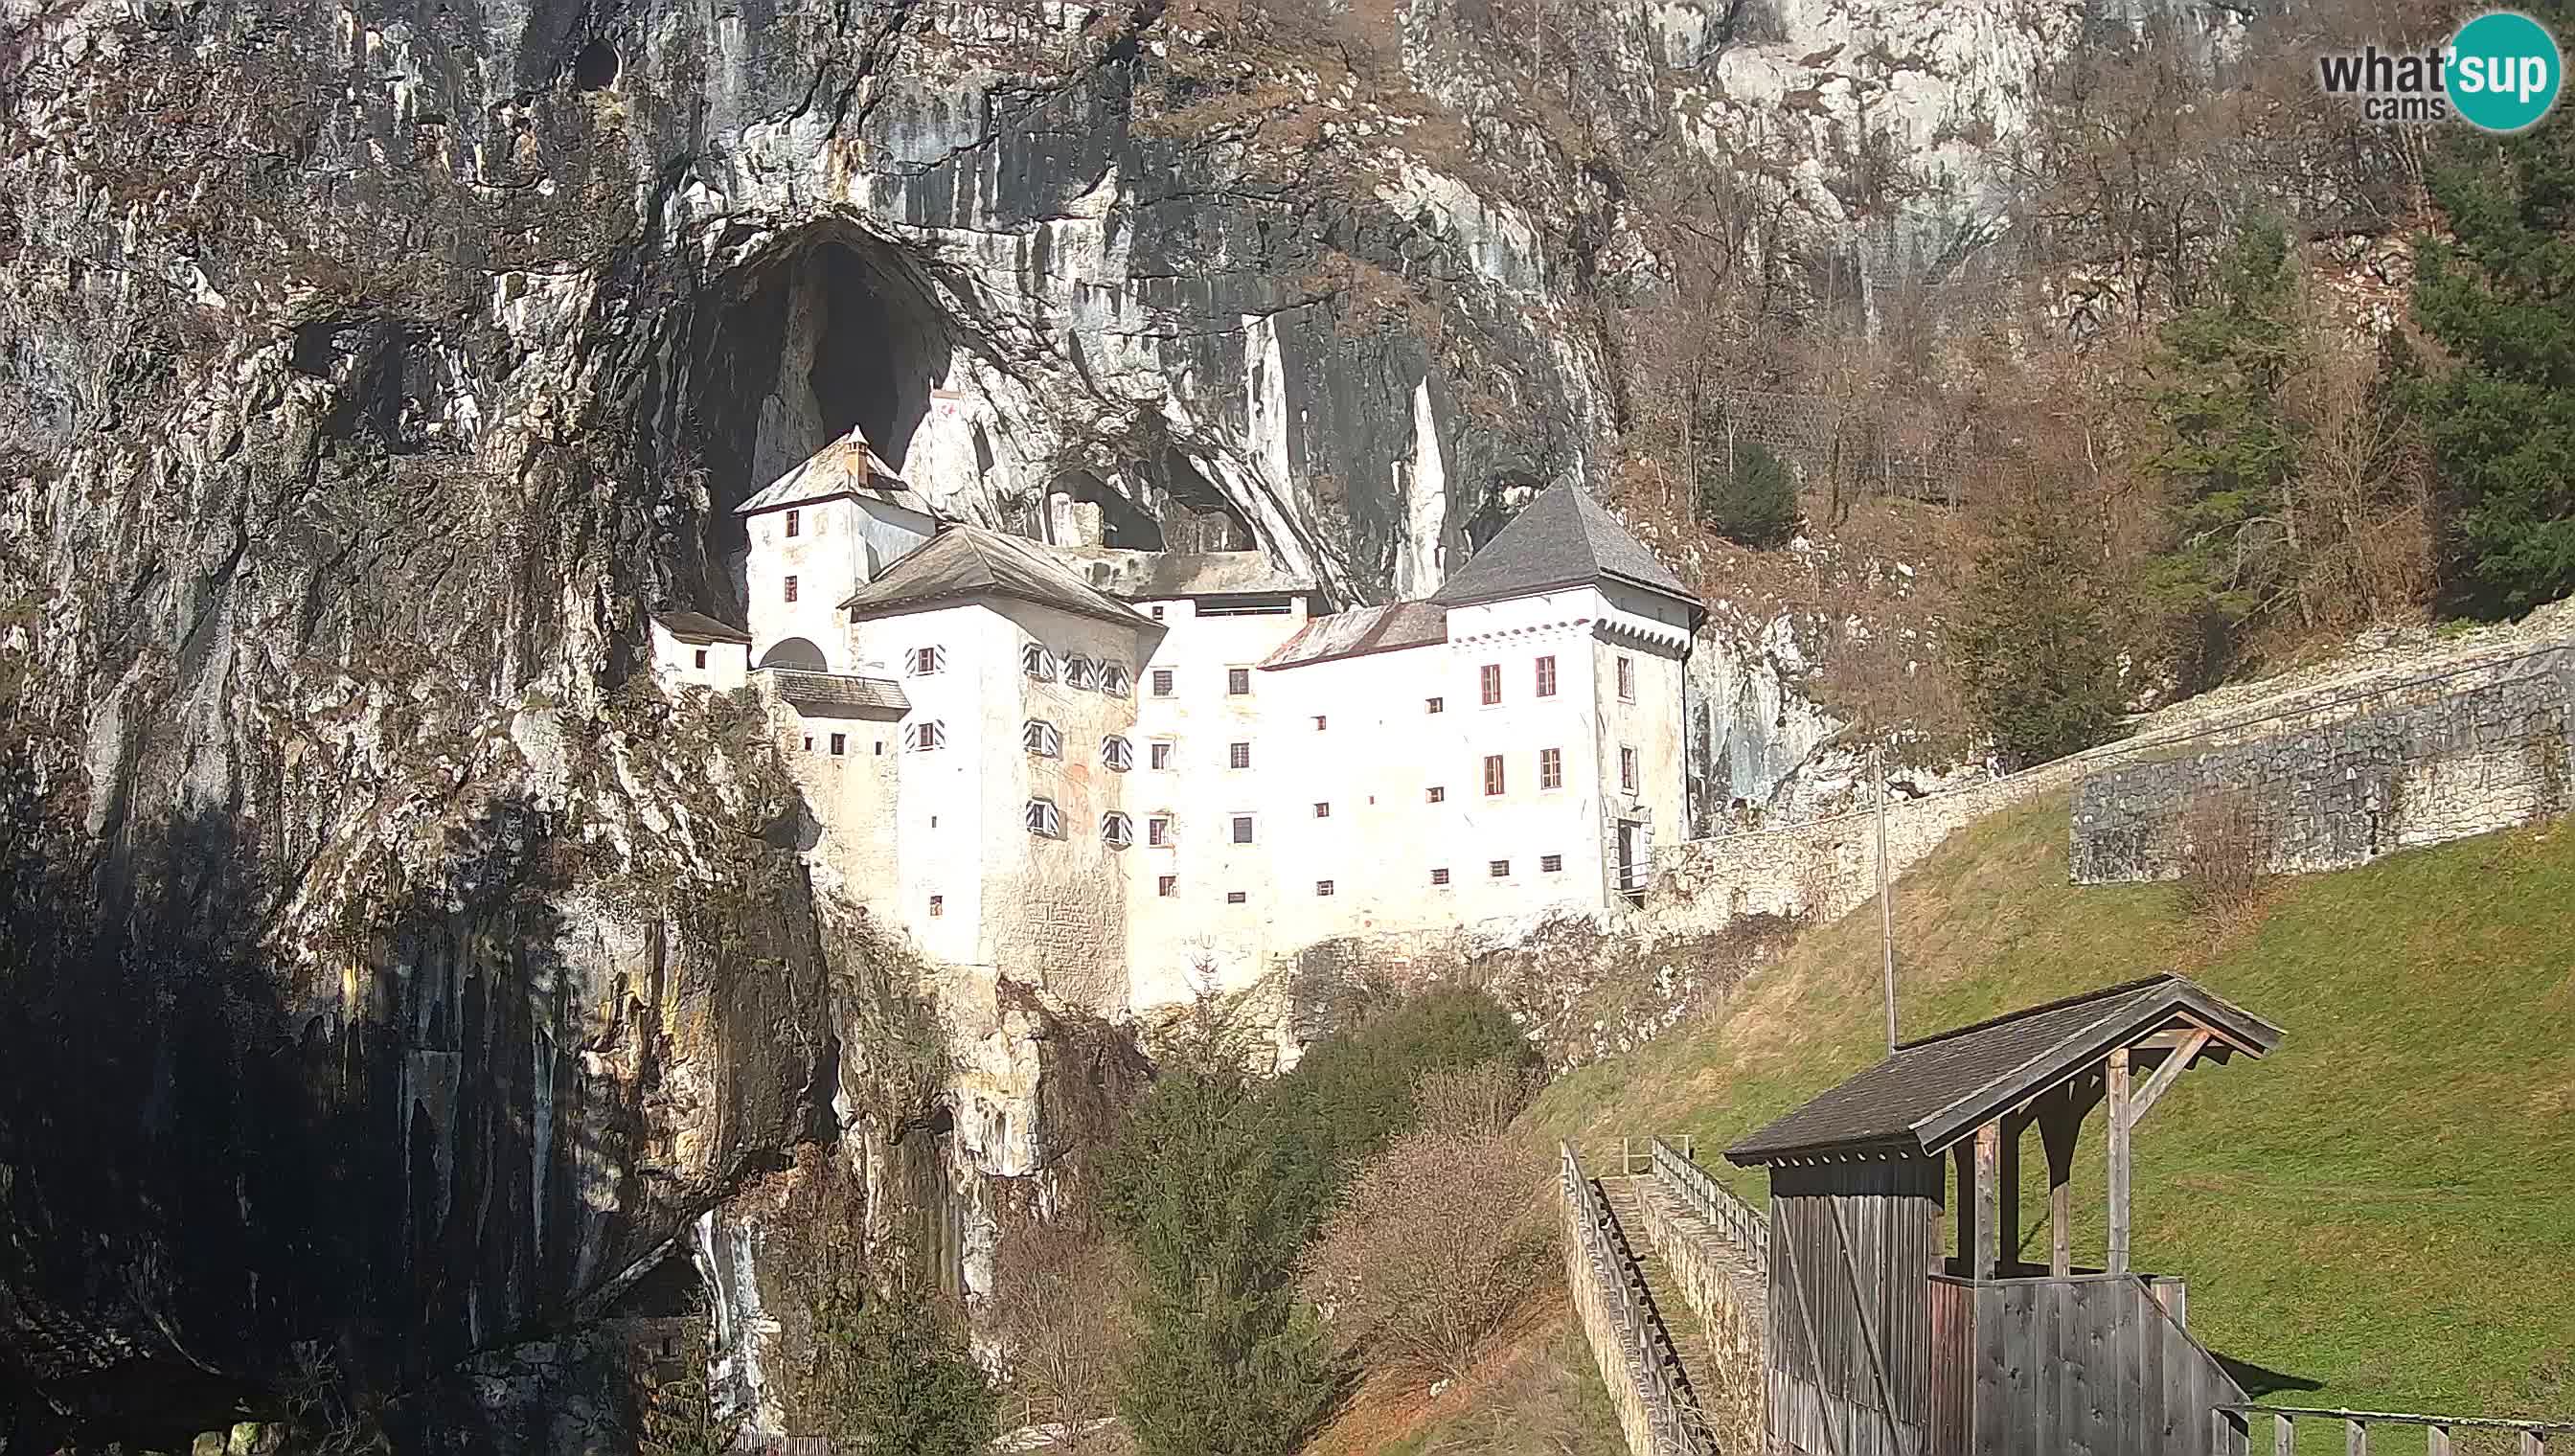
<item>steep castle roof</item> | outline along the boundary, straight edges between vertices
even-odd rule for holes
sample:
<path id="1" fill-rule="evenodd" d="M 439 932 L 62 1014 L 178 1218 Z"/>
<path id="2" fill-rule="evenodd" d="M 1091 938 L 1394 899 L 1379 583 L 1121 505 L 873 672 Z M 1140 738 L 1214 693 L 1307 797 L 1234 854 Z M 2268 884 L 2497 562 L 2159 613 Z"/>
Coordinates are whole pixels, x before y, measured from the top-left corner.
<path id="1" fill-rule="evenodd" d="M 891 564 L 877 580 L 862 587 L 840 605 L 855 620 L 901 614 L 983 597 L 1005 597 L 1029 602 L 1124 626 L 1160 630 L 1150 619 L 1090 586 L 1069 566 L 1037 543 L 951 522 L 925 544 Z"/>
<path id="2" fill-rule="evenodd" d="M 749 634 L 705 615 L 690 611 L 668 611 L 654 614 L 652 619 L 680 640 L 689 642 L 719 643 L 747 645 L 752 641 Z"/>
<path id="3" fill-rule="evenodd" d="M 873 449 L 861 428 L 854 426 L 846 435 L 823 448 L 739 507 L 737 514 L 750 515 L 842 497 L 867 496 L 929 517 L 936 513 Z"/>
<path id="4" fill-rule="evenodd" d="M 1689 591 L 1601 507 L 1573 486 L 1560 486 L 1539 494 L 1428 600 L 1442 607 L 1463 607 L 1603 582 L 1615 582 L 1689 603 L 1694 613 L 1703 611 Z"/>

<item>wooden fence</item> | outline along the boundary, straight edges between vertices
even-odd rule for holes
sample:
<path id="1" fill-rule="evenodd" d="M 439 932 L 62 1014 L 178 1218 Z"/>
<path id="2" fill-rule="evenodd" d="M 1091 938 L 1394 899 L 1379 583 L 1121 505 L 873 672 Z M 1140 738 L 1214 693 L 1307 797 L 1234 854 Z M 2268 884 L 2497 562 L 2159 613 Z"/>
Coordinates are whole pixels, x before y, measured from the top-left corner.
<path id="1" fill-rule="evenodd" d="M 1690 1391 L 1665 1327 L 1646 1292 L 1644 1275 L 1598 1184 L 1583 1174 L 1569 1146 L 1560 1142 L 1560 1182 L 1568 1236 L 1568 1269 L 1573 1297 L 1621 1420 L 1632 1456 L 1716 1456 L 1716 1449 Z"/>
<path id="2" fill-rule="evenodd" d="M 2147 1279 L 2130 1273 L 1977 1281 L 1930 1275 L 1930 1451 L 2003 1455 L 2080 1450 L 2098 1456 L 2248 1456 L 2240 1445 L 2229 1450 L 2211 1411 L 2247 1399 L 2240 1386 L 2182 1326 Z"/>
<path id="3" fill-rule="evenodd" d="M 2487 1430 L 2517 1433 L 2520 1456 L 2548 1456 L 2552 1449 L 2575 1449 L 2575 1421 L 2539 1421 L 2508 1418 L 2413 1414 L 2362 1410 L 2284 1407 L 2232 1402 L 2215 1408 L 2218 1456 L 2252 1456 L 2264 1448 L 2274 1456 L 2291 1456 L 2297 1444 L 2296 1425 L 2301 1420 L 2342 1428 L 2346 1456 L 2368 1456 L 2372 1426 L 2393 1426 L 2423 1430 L 2426 1456 L 2452 1456 L 2455 1431 Z M 2266 1447 L 2261 1443 L 2259 1429 L 2265 1422 L 2271 1426 Z"/>
<path id="4" fill-rule="evenodd" d="M 1769 1220 L 1765 1214 L 1724 1186 L 1684 1152 L 1657 1135 L 1651 1142 L 1651 1165 L 1658 1178 L 1697 1215 L 1748 1252 L 1759 1266 L 1766 1268 L 1769 1254 Z"/>

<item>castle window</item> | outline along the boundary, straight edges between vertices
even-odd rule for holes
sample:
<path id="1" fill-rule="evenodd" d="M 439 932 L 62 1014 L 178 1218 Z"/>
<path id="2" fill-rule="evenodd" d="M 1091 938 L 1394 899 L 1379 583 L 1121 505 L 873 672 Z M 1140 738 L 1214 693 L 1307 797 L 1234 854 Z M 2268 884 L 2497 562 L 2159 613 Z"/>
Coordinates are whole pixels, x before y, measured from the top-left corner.
<path id="1" fill-rule="evenodd" d="M 1125 771 L 1132 767 L 1133 759 L 1132 745 L 1124 736 L 1111 735 L 1103 738 L 1101 751 L 1104 763 L 1113 770 Z"/>
<path id="2" fill-rule="evenodd" d="M 1023 741 L 1024 747 L 1029 753 L 1051 757 L 1060 757 L 1062 753 L 1061 733 L 1056 726 L 1043 720 L 1030 720 L 1024 725 Z"/>
<path id="3" fill-rule="evenodd" d="M 1635 702 L 1634 666 L 1632 658 L 1621 656 L 1616 659 L 1615 668 L 1616 694 L 1620 702 Z"/>
<path id="4" fill-rule="evenodd" d="M 1102 693 L 1125 699 L 1132 694 L 1133 681 L 1129 672 L 1124 666 L 1114 663 L 1106 663 L 1101 666 L 1099 687 Z"/>
<path id="5" fill-rule="evenodd" d="M 1482 706 L 1493 706 L 1501 703 L 1501 667 L 1495 664 L 1486 664 L 1480 668 L 1480 689 Z"/>
<path id="6" fill-rule="evenodd" d="M 796 603 L 799 599 L 799 579 L 792 575 L 784 578 L 784 602 L 789 603 Z"/>
<path id="7" fill-rule="evenodd" d="M 1436 696 L 1425 699 L 1427 714 L 1441 714 L 1444 710 L 1444 699 Z"/>
<path id="8" fill-rule="evenodd" d="M 1326 729 L 1327 722 L 1326 715 L 1314 715 L 1313 724 L 1316 730 L 1321 731 Z"/>
<path id="9" fill-rule="evenodd" d="M 803 750 L 807 752 L 813 751 L 815 746 L 815 737 L 811 734 L 805 734 L 803 738 Z"/>
<path id="10" fill-rule="evenodd" d="M 1174 744 L 1169 741 L 1155 741 L 1150 746 L 1150 766 L 1158 771 L 1171 769 Z"/>
<path id="11" fill-rule="evenodd" d="M 1056 682 L 1057 670 L 1055 659 L 1042 644 L 1031 643 L 1024 646 L 1021 656 L 1023 673 L 1032 680 L 1042 682 Z"/>
<path id="12" fill-rule="evenodd" d="M 1158 894 L 1162 897 L 1174 897 L 1177 892 L 1177 875 L 1163 875 L 1158 878 Z"/>
<path id="13" fill-rule="evenodd" d="M 1536 658 L 1534 696 L 1542 698 L 1555 696 L 1557 684 L 1556 671 L 1556 659 L 1552 656 L 1543 656 Z"/>
<path id="14" fill-rule="evenodd" d="M 1251 685 L 1250 670 L 1245 668 L 1233 668 L 1228 670 L 1228 696 L 1245 696 L 1251 693 Z"/>
<path id="15" fill-rule="evenodd" d="M 1250 815 L 1237 815 L 1232 818 L 1231 825 L 1232 842 L 1239 844 L 1248 844 L 1254 842 L 1254 818 Z"/>
<path id="16" fill-rule="evenodd" d="M 846 754 L 847 746 L 847 737 L 845 733 L 830 733 L 830 753 L 835 756 L 841 756 Z"/>
<path id="17" fill-rule="evenodd" d="M 1114 847 L 1125 848 L 1133 843 L 1132 819 L 1124 812 L 1113 811 L 1104 815 L 1102 821 L 1102 835 L 1104 842 Z"/>
<path id="18" fill-rule="evenodd" d="M 785 513 L 784 535 L 792 539 L 801 535 L 801 511 L 792 509 Z"/>
<path id="19" fill-rule="evenodd" d="M 1444 786 L 1433 785 L 1426 788 L 1426 801 L 1433 803 L 1443 802 L 1444 798 Z"/>
<path id="20" fill-rule="evenodd" d="M 1057 806 L 1051 799 L 1041 797 L 1028 800 L 1024 817 L 1029 832 L 1043 836 L 1060 838 L 1063 834 L 1062 820 Z"/>
<path id="21" fill-rule="evenodd" d="M 1430 870 L 1430 881 L 1433 886 L 1447 886 L 1450 882 L 1450 871 L 1443 866 Z"/>
<path id="22" fill-rule="evenodd" d="M 1315 802 L 1313 806 L 1313 816 L 1319 819 L 1329 817 L 1330 813 L 1330 806 L 1328 802 Z"/>
<path id="23" fill-rule="evenodd" d="M 1509 861 L 1505 859 L 1488 860 L 1488 877 L 1506 877 L 1509 872 Z"/>
<path id="24" fill-rule="evenodd" d="M 1242 904 L 1247 902 L 1248 898 L 1247 892 L 1240 890 L 1232 890 L 1227 893 L 1227 904 Z"/>
<path id="25" fill-rule="evenodd" d="M 1087 657 L 1075 656 L 1067 662 L 1065 672 L 1065 681 L 1069 687 L 1084 690 L 1094 690 L 1098 682 L 1096 665 Z"/>
<path id="26" fill-rule="evenodd" d="M 1333 894 L 1333 881 L 1328 879 L 1315 881 L 1315 894 L 1319 897 L 1327 897 Z"/>
<path id="27" fill-rule="evenodd" d="M 946 664 L 944 647 L 932 646 L 912 648 L 907 655 L 907 675 L 912 676 L 926 676 L 944 672 Z"/>
<path id="28" fill-rule="evenodd" d="M 1638 785 L 1638 762 L 1637 751 L 1633 746 L 1621 746 L 1619 752 L 1621 789 L 1633 793 Z"/>
<path id="29" fill-rule="evenodd" d="M 1562 857 L 1559 853 L 1541 856 L 1541 871 L 1550 873 L 1562 871 Z"/>
<path id="30" fill-rule="evenodd" d="M 934 894 L 929 897 L 929 916 L 934 917 L 942 917 L 944 913 L 944 896 L 940 894 Z"/>
<path id="31" fill-rule="evenodd" d="M 943 747 L 947 744 L 944 725 L 936 720 L 905 726 L 905 745 L 908 751 L 932 751 Z"/>
<path id="32" fill-rule="evenodd" d="M 1561 788 L 1562 784 L 1561 749 L 1549 747 L 1541 750 L 1539 756 L 1540 785 L 1541 790 Z"/>
<path id="33" fill-rule="evenodd" d="M 1230 744 L 1229 752 L 1230 758 L 1230 767 L 1234 769 L 1248 769 L 1251 765 L 1251 745 L 1247 742 L 1235 742 Z"/>
<path id="34" fill-rule="evenodd" d="M 1152 676 L 1154 697 L 1169 698 L 1174 694 L 1174 674 L 1172 670 L 1155 670 Z"/>
<path id="35" fill-rule="evenodd" d="M 1173 827 L 1174 820 L 1169 815 L 1156 815 L 1148 818 L 1148 843 L 1153 846 L 1167 846 L 1175 842 Z"/>
<path id="36" fill-rule="evenodd" d="M 884 740 L 880 739 L 875 741 L 875 753 L 878 755 L 883 755 L 885 747 Z"/>
<path id="37" fill-rule="evenodd" d="M 1485 755 L 1483 762 L 1483 792 L 1489 796 L 1502 794 L 1505 790 L 1504 760 L 1501 754 Z"/>
<path id="38" fill-rule="evenodd" d="M 702 649 L 694 652 L 694 667 L 699 670 L 704 670 L 708 667 L 709 655 L 708 651 Z"/>

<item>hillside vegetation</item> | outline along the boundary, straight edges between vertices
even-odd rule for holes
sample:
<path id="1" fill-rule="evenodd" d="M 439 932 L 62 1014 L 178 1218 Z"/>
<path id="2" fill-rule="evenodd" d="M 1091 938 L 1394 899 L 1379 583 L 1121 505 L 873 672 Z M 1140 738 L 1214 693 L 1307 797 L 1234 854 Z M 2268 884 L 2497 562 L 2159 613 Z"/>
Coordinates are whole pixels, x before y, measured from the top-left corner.
<path id="1" fill-rule="evenodd" d="M 2565 1415 L 2575 1404 L 2575 829 L 2568 819 L 2386 858 L 2362 869 L 2272 882 L 2221 924 L 2193 917 L 2172 885 L 2076 887 L 2067 880 L 2067 801 L 2057 795 L 1962 829 L 1896 886 L 1902 1033 L 1919 1036 L 2074 991 L 2170 969 L 2185 972 L 2285 1029 L 2272 1056 L 2185 1074 L 2138 1131 L 2133 1240 L 2138 1267 L 2188 1279 L 2192 1329 L 2277 1404 Z M 1763 1197 L 1762 1175 L 1724 1165 L 1718 1151 L 1734 1138 L 1884 1054 L 1875 905 L 1810 933 L 1715 1012 L 1629 1055 L 1557 1079 L 1525 1117 L 1534 1140 L 1571 1139 L 1588 1164 L 1613 1158 L 1618 1137 L 1686 1133 L 1739 1191 Z M 2077 1258 L 2097 1258 L 2103 1239 L 2103 1137 L 2098 1113 L 2087 1124 L 2075 1177 Z M 2045 1260 L 2044 1177 L 2027 1177 L 2024 1254 Z M 2034 1131 L 2022 1167 L 2044 1169 Z"/>

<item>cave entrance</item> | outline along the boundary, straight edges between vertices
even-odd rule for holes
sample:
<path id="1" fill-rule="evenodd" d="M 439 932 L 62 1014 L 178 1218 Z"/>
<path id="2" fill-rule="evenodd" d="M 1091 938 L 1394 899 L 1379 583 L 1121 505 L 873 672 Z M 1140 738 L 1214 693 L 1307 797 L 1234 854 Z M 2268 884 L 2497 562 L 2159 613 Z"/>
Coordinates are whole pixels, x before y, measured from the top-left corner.
<path id="1" fill-rule="evenodd" d="M 918 264 L 904 250 L 845 228 L 820 226 L 752 263 L 698 322 L 686 423 L 712 502 L 708 546 L 712 560 L 727 560 L 748 546 L 736 507 L 851 429 L 860 426 L 881 457 L 900 472 L 937 389 L 951 372 L 958 337 Z"/>

